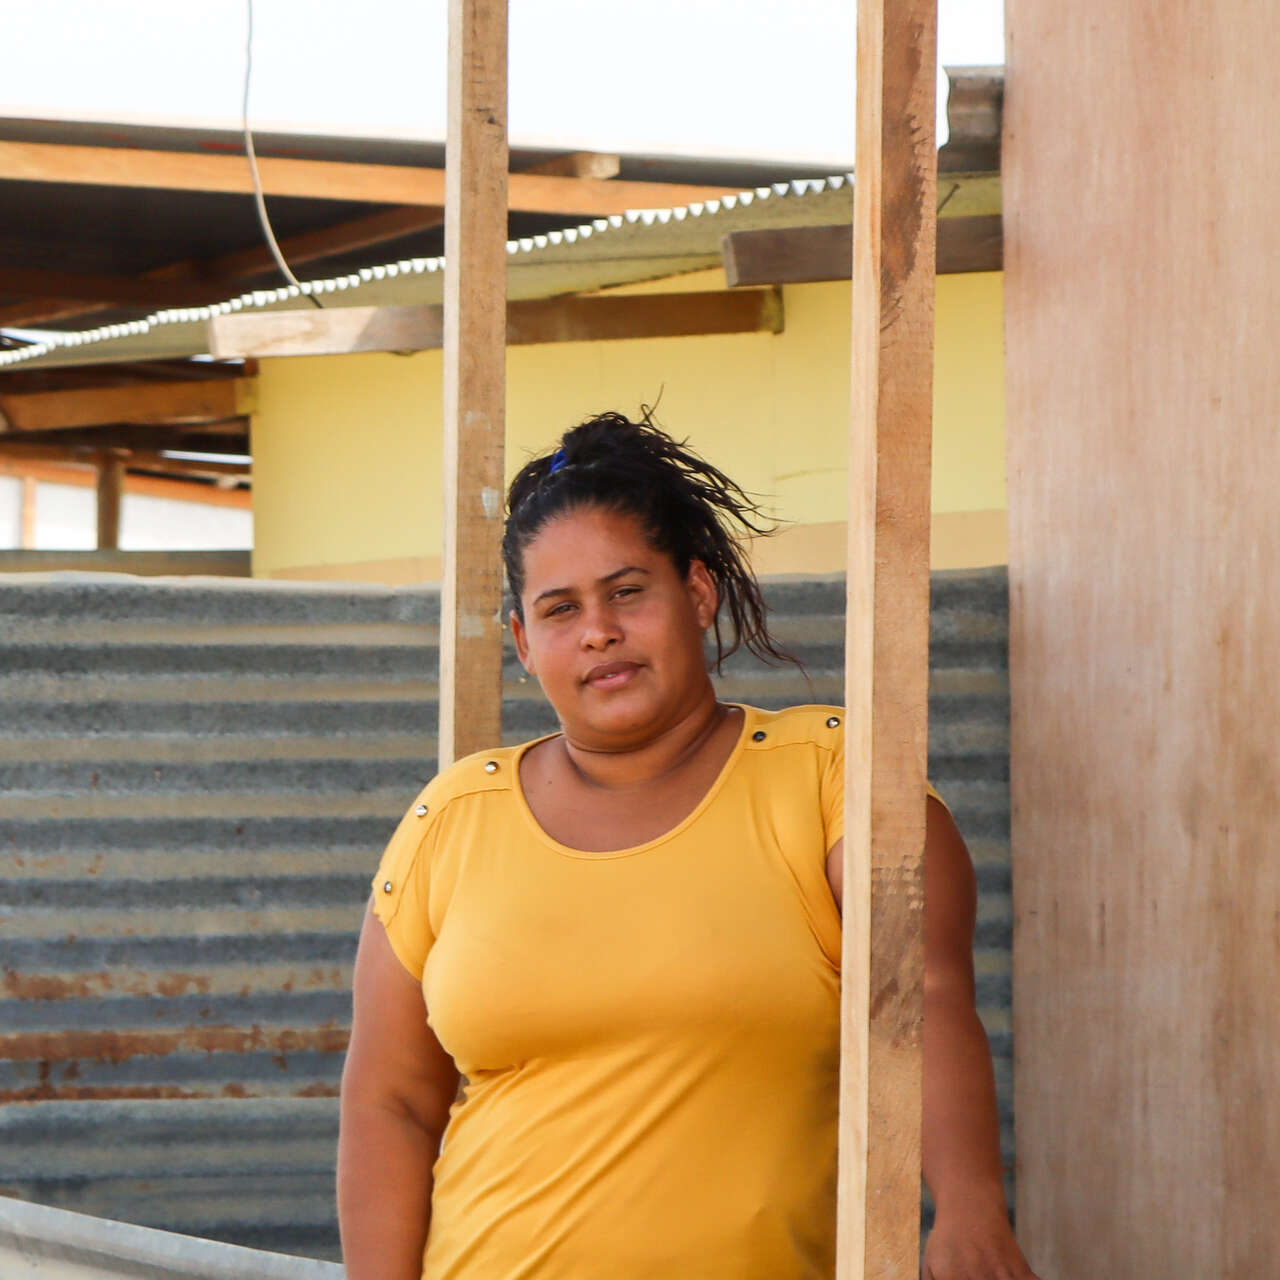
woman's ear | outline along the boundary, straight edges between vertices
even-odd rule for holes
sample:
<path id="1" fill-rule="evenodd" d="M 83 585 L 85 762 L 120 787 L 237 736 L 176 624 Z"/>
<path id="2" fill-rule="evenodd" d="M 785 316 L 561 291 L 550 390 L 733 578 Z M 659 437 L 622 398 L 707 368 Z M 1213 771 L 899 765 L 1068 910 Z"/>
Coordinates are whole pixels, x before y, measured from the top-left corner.
<path id="1" fill-rule="evenodd" d="M 531 676 L 536 674 L 530 659 L 527 635 L 523 624 L 517 612 L 513 609 L 509 615 L 509 623 L 512 633 L 518 658 L 525 669 Z"/>
<path id="2" fill-rule="evenodd" d="M 695 559 L 690 562 L 686 583 L 692 599 L 695 615 L 700 629 L 705 630 L 714 624 L 719 602 L 719 597 L 716 585 L 709 571 L 701 560 Z"/>

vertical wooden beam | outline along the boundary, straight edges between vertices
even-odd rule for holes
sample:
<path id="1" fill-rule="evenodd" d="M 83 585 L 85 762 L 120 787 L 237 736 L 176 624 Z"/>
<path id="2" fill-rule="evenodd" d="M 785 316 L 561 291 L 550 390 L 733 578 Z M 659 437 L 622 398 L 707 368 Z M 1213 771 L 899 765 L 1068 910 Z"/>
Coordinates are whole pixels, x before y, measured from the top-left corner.
<path id="1" fill-rule="evenodd" d="M 444 320 L 444 549 L 440 659 L 439 758 L 441 768 L 459 756 L 499 743 L 501 711 L 501 541 L 504 450 L 507 196 L 507 0 L 449 0 L 449 94 L 446 193 Z"/>
<path id="2" fill-rule="evenodd" d="M 858 11 L 857 130 L 853 264 L 853 335 L 846 664 L 847 743 L 838 1274 L 839 1280 L 914 1280 L 919 1271 L 921 1108 L 923 862 L 927 717 L 931 425 L 936 199 L 935 96 L 936 0 L 860 0 Z"/>
<path id="3" fill-rule="evenodd" d="M 124 458 L 116 453 L 106 453 L 98 461 L 97 500 L 97 549 L 102 550 L 118 550 L 125 467 Z"/>
<path id="4" fill-rule="evenodd" d="M 35 478 L 29 475 L 22 477 L 21 483 L 19 545 L 21 549 L 35 549 L 37 541 L 37 516 L 38 484 Z"/>

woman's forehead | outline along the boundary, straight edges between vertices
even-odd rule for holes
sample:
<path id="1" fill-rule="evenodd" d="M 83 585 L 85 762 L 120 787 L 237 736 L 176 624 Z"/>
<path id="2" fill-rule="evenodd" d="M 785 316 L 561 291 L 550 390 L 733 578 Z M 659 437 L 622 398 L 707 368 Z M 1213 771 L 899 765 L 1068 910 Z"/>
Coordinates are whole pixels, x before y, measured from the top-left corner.
<path id="1" fill-rule="evenodd" d="M 550 520 L 524 548 L 525 592 L 537 595 L 543 588 L 534 581 L 552 577 L 579 584 L 584 580 L 593 582 L 630 565 L 658 572 L 661 565 L 670 565 L 669 558 L 653 548 L 640 522 L 629 514 L 589 508 L 566 513 Z"/>

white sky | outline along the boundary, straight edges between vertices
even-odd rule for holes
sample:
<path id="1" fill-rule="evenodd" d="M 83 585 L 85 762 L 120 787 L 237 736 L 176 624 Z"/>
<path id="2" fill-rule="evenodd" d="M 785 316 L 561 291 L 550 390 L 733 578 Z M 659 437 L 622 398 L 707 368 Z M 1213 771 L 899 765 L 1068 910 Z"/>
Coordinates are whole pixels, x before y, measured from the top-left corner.
<path id="1" fill-rule="evenodd" d="M 513 145 L 768 159 L 849 168 L 853 150 L 853 0 L 511 0 L 510 132 Z M 0 0 L 0 115 L 238 128 L 244 64 L 245 0 Z M 440 140 L 445 136 L 445 0 L 256 0 L 251 124 L 257 129 Z M 940 0 L 939 55 L 945 66 L 1003 63 L 1003 0 Z"/>

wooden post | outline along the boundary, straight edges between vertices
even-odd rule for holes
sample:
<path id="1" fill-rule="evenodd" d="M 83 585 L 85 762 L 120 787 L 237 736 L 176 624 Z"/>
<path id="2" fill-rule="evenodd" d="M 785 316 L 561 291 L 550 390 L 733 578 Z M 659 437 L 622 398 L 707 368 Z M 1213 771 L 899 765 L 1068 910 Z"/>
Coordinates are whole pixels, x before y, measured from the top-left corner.
<path id="1" fill-rule="evenodd" d="M 37 518 L 38 484 L 35 478 L 29 475 L 22 477 L 21 486 L 19 543 L 20 549 L 35 549 L 37 544 Z"/>
<path id="2" fill-rule="evenodd" d="M 123 455 L 111 452 L 102 455 L 98 462 L 97 501 L 97 549 L 102 550 L 118 550 L 125 465 Z"/>
<path id="3" fill-rule="evenodd" d="M 507 0 L 449 0 L 449 94 L 446 194 L 444 316 L 444 559 L 440 653 L 439 766 L 443 767 L 458 757 L 499 743 L 501 714 L 501 535 L 503 508 L 507 199 Z"/>
<path id="4" fill-rule="evenodd" d="M 853 379 L 850 438 L 846 666 L 847 744 L 838 1280 L 913 1280 L 919 1274 L 923 878 L 927 713 L 933 320 L 936 219 L 935 85 L 936 0 L 860 0 L 858 12 L 857 125 L 853 267 Z"/>

